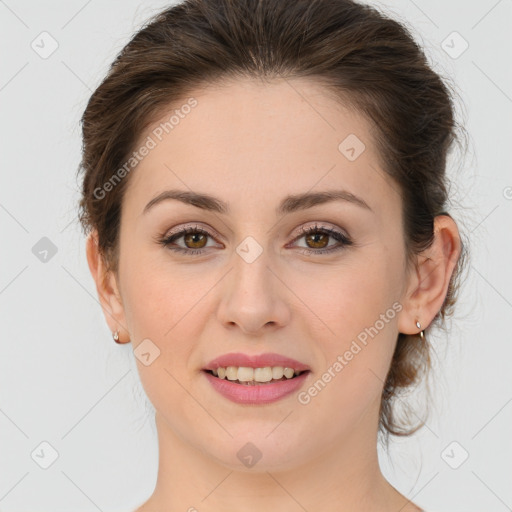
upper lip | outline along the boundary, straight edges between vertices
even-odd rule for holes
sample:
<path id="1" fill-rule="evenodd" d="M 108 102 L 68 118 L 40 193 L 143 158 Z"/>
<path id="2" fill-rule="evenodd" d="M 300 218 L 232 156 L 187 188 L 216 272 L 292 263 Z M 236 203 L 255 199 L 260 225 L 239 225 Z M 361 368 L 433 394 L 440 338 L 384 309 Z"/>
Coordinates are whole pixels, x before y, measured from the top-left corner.
<path id="1" fill-rule="evenodd" d="M 291 368 L 298 371 L 308 371 L 310 367 L 294 359 L 275 353 L 267 353 L 251 355 L 240 353 L 228 353 L 220 356 L 209 362 L 203 369 L 206 370 L 215 370 L 220 367 L 225 368 L 229 366 L 258 368 L 265 367 L 275 367 L 279 366 Z"/>

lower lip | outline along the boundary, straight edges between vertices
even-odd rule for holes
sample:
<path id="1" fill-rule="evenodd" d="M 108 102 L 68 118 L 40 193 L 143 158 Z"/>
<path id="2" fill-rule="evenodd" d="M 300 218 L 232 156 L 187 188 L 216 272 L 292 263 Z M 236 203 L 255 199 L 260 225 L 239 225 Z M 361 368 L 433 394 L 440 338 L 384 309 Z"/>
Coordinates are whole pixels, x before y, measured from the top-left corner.
<path id="1" fill-rule="evenodd" d="M 229 380 L 216 377 L 208 372 L 204 371 L 204 373 L 215 390 L 228 399 L 236 403 L 247 404 L 262 404 L 275 402 L 298 390 L 303 384 L 310 372 L 306 370 L 294 378 L 269 384 L 253 385 L 247 385 L 239 384 Z"/>

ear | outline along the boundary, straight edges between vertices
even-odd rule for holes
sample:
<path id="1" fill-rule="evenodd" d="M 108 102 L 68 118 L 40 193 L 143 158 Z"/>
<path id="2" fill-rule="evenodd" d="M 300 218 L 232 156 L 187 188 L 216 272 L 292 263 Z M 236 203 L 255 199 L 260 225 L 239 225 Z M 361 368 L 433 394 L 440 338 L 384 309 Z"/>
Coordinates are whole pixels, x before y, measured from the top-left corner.
<path id="1" fill-rule="evenodd" d="M 403 308 L 398 319 L 398 331 L 405 334 L 416 334 L 427 328 L 442 307 L 447 293 L 451 277 L 461 252 L 461 243 L 458 230 L 455 222 L 449 215 L 439 215 L 434 218 L 434 239 L 430 247 L 419 255 L 415 268 L 410 272 L 407 290 L 402 302 Z M 416 321 L 420 322 L 421 328 L 416 327 Z"/>
<path id="2" fill-rule="evenodd" d="M 95 283 L 100 303 L 108 325 L 111 332 L 119 331 L 119 343 L 125 343 L 129 342 L 129 334 L 126 326 L 124 308 L 122 302 L 115 273 L 108 270 L 105 264 L 104 258 L 99 249 L 97 231 L 93 230 L 89 235 L 86 241 L 86 249 L 87 259 L 90 271 Z"/>

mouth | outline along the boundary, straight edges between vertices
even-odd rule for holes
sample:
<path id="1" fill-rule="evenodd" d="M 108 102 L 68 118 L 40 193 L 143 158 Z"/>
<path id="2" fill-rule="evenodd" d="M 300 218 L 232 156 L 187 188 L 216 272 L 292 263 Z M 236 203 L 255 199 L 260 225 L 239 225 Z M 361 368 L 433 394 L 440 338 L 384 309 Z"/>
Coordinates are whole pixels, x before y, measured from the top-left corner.
<path id="1" fill-rule="evenodd" d="M 305 385 L 311 372 L 310 367 L 296 360 L 280 354 L 270 353 L 251 355 L 240 353 L 231 353 L 220 356 L 209 362 L 202 370 L 213 389 L 226 398 L 238 404 L 249 405 L 259 405 L 268 404 L 285 398 L 298 390 Z"/>
<path id="2" fill-rule="evenodd" d="M 221 380 L 227 380 L 232 383 L 247 386 L 253 386 L 273 384 L 273 383 L 292 380 L 305 373 L 309 373 L 311 370 L 298 370 L 288 367 L 261 367 L 257 368 L 228 366 L 229 367 L 219 367 L 213 370 L 202 370 L 207 373 Z"/>

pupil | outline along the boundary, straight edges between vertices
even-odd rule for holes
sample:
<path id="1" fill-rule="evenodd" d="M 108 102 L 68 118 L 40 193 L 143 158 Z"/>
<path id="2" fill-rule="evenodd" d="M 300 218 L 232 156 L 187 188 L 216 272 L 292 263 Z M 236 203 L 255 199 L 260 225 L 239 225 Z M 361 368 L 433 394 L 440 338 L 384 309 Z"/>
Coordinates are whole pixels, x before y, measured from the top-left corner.
<path id="1" fill-rule="evenodd" d="M 313 245 L 314 243 L 316 247 L 318 243 L 319 245 L 320 243 L 320 247 L 324 247 L 325 246 L 325 242 L 323 245 L 321 242 L 318 241 L 319 236 L 321 239 L 322 237 L 326 238 L 326 235 L 321 233 L 318 234 L 310 235 L 309 236 L 309 240 L 313 239 Z"/>
<path id="2" fill-rule="evenodd" d="M 199 243 L 201 241 L 197 239 L 201 237 L 205 238 L 205 235 L 204 235 L 200 233 L 195 233 L 191 234 L 188 234 L 187 237 L 187 242 L 191 242 L 193 244 Z M 203 245 L 200 245 L 200 247 L 203 247 Z M 189 239 L 192 238 L 192 241 Z"/>

